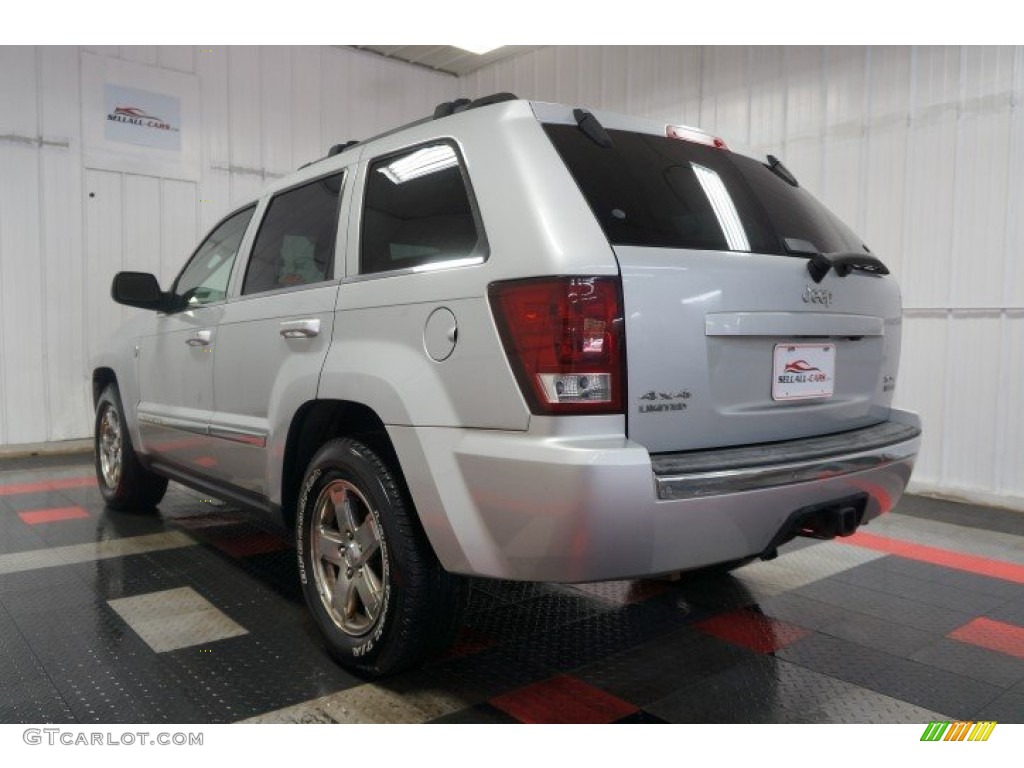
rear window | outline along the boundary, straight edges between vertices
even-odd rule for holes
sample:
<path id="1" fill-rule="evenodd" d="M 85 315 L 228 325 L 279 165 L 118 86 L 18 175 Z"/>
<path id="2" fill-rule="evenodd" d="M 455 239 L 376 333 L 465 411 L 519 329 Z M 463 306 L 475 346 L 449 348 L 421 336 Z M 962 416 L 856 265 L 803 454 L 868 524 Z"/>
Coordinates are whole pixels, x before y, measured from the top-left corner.
<path id="1" fill-rule="evenodd" d="M 365 190 L 360 253 L 360 273 L 368 274 L 454 261 L 478 255 L 481 238 L 459 156 L 453 145 L 445 141 L 418 147 L 375 160 L 369 165 Z"/>
<path id="2" fill-rule="evenodd" d="M 614 146 L 604 149 L 573 125 L 545 124 L 544 129 L 575 179 L 611 244 L 785 254 L 811 250 L 828 253 L 865 250 L 861 240 L 809 193 L 782 180 L 762 162 L 693 142 L 647 134 L 609 130 Z"/>

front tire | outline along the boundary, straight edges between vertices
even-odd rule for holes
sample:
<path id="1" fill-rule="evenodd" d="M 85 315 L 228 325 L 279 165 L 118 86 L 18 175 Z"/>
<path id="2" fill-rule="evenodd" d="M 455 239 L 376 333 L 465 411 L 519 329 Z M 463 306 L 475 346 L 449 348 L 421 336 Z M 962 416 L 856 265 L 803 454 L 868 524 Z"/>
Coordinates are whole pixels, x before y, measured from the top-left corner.
<path id="1" fill-rule="evenodd" d="M 111 383 L 104 389 L 97 402 L 94 436 L 95 468 L 100 491 L 108 507 L 115 510 L 150 511 L 161 501 L 166 492 L 168 480 L 151 472 L 141 465 L 134 450 L 124 417 L 124 413 L 117 386 Z"/>
<path id="2" fill-rule="evenodd" d="M 371 448 L 356 440 L 344 438 L 327 442 L 311 460 L 301 487 L 296 516 L 296 531 L 300 578 L 308 606 L 331 653 L 343 666 L 373 679 L 408 669 L 452 642 L 468 597 L 465 581 L 444 571 L 433 552 L 393 471 Z"/>

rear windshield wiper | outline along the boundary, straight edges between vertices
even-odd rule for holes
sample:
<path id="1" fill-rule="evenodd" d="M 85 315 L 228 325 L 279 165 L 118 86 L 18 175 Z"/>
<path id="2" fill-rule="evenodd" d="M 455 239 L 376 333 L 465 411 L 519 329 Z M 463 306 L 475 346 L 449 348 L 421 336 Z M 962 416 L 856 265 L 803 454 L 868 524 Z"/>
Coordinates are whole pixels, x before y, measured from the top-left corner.
<path id="1" fill-rule="evenodd" d="M 888 268 L 877 258 L 870 253 L 866 245 L 862 246 L 867 253 L 853 252 L 844 252 L 822 253 L 809 241 L 796 238 L 784 238 L 783 243 L 788 253 L 811 256 L 807 266 L 808 271 L 815 282 L 820 283 L 830 270 L 834 269 L 839 277 L 845 277 L 853 268 L 881 275 L 889 274 Z"/>
<path id="2" fill-rule="evenodd" d="M 814 255 L 807 264 L 807 270 L 815 283 L 820 283 L 830 270 L 834 270 L 839 277 L 845 277 L 853 269 L 861 270 L 880 275 L 886 275 L 890 273 L 887 267 L 876 257 L 867 253 L 847 252 L 825 254 L 819 253 Z"/>

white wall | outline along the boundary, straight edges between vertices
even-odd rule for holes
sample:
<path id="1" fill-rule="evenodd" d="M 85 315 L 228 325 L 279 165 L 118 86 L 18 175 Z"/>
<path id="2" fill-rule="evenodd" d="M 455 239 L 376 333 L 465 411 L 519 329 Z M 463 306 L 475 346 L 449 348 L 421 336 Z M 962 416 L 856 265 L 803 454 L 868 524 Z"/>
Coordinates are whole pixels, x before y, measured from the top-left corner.
<path id="1" fill-rule="evenodd" d="M 920 411 L 925 423 L 924 443 L 913 487 L 1024 508 L 1024 47 L 938 48 L 551 47 L 502 62 L 462 78 L 462 92 L 470 97 L 508 89 L 522 97 L 572 103 L 698 125 L 738 144 L 779 155 L 806 186 L 860 232 L 901 281 L 906 309 L 902 365 L 896 393 L 898 404 Z"/>
<path id="2" fill-rule="evenodd" d="M 456 95 L 457 79 L 364 53 L 328 47 L 96 47 L 0 47 L 0 445 L 15 445 L 88 436 L 92 429 L 88 361 L 97 344 L 129 312 L 109 300 L 111 276 L 121 268 L 156 271 L 166 283 L 180 268 L 199 237 L 231 207 L 273 179 L 325 154 L 331 144 L 373 134 L 431 113 L 435 105 Z M 201 93 L 202 167 L 199 183 L 85 168 L 82 154 L 81 57 L 84 51 L 197 75 Z"/>

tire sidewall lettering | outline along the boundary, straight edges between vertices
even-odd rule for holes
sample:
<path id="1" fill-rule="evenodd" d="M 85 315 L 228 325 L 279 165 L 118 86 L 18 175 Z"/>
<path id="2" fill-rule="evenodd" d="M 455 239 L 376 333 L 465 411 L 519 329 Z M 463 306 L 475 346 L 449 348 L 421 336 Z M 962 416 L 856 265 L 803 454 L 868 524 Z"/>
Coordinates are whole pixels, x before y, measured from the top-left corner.
<path id="1" fill-rule="evenodd" d="M 392 579 L 390 577 L 391 564 L 387 544 L 387 535 L 376 503 L 371 508 L 375 523 L 382 535 L 381 550 L 384 577 L 383 581 L 384 593 L 380 615 L 376 625 L 369 638 L 364 644 L 352 648 L 352 656 L 361 657 L 372 651 L 383 634 L 387 622 L 390 603 Z M 384 495 L 385 501 L 388 496 Z"/>
<path id="2" fill-rule="evenodd" d="M 323 472 L 318 468 L 312 471 L 304 484 L 298 501 L 297 510 L 296 528 L 299 533 L 296 539 L 298 567 L 301 584 L 305 586 L 308 582 L 308 578 L 305 561 L 305 553 L 306 547 L 305 540 L 306 526 L 305 517 L 309 493 Z M 312 536 L 312 530 L 309 535 Z"/>

